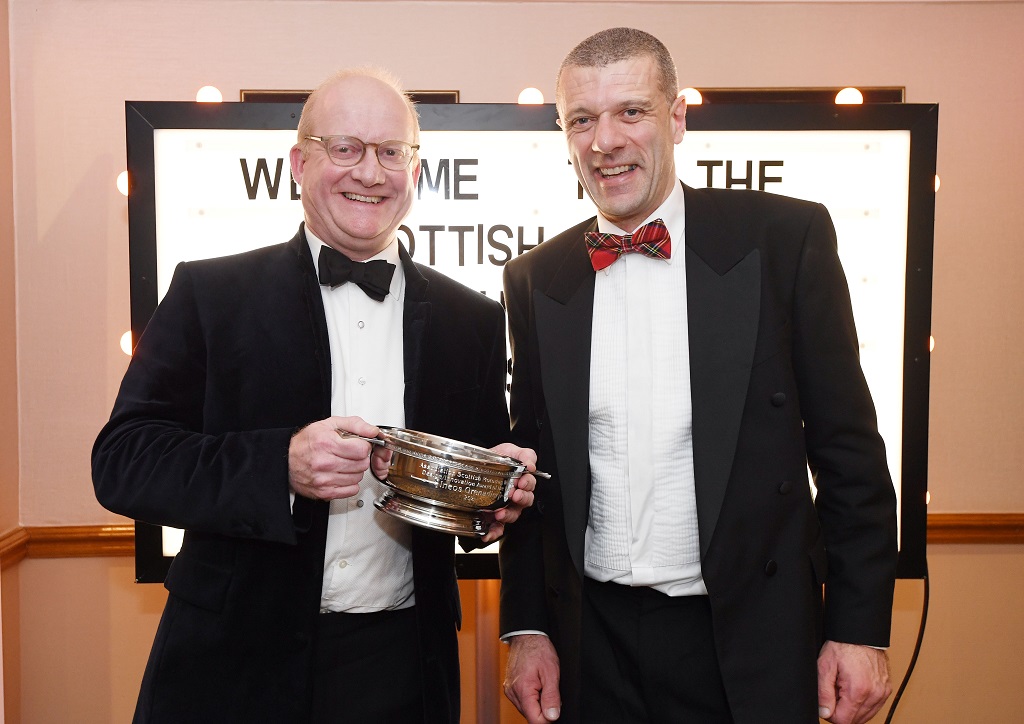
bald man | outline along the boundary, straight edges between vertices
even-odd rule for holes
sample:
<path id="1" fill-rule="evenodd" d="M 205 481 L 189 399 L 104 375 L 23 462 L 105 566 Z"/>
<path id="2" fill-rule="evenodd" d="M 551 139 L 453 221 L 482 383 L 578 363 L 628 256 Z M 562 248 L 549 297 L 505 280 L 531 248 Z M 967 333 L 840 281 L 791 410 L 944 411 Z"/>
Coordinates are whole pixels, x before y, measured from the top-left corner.
<path id="1" fill-rule="evenodd" d="M 137 346 L 113 409 L 92 453 L 96 497 L 107 509 L 139 520 L 182 528 L 185 539 L 164 583 L 170 593 L 142 683 L 135 722 L 459 722 L 458 629 L 462 618 L 454 568 L 454 537 L 405 524 L 373 507 L 390 453 L 338 434 L 338 429 L 373 438 L 381 425 L 406 427 L 490 447 L 507 438 L 504 317 L 499 304 L 411 260 L 395 233 L 412 206 L 419 171 L 417 115 L 396 80 L 382 70 L 360 69 L 339 72 L 310 94 L 290 154 L 293 177 L 301 186 L 305 221 L 292 241 L 236 256 L 182 264 Z M 509 506 L 497 512 L 482 542 L 494 541 L 532 500 L 533 475 L 521 476 Z M 532 451 L 501 443 L 494 449 L 533 465 Z"/>

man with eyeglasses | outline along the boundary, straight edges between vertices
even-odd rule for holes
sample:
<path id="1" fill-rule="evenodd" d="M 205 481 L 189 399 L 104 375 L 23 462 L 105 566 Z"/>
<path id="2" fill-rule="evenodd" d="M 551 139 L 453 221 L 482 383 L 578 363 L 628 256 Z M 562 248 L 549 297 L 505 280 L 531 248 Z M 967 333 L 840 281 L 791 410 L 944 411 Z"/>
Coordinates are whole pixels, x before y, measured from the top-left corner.
<path id="1" fill-rule="evenodd" d="M 534 452 L 499 442 L 508 438 L 504 317 L 499 304 L 413 261 L 395 235 L 412 204 L 420 168 L 417 114 L 395 79 L 381 70 L 361 69 L 339 72 L 309 95 L 290 156 L 293 176 L 301 186 L 305 221 L 292 241 L 236 256 L 181 264 L 136 349 L 112 412 L 93 449 L 93 474 L 97 498 L 108 509 L 147 522 L 184 528 L 184 541 L 165 581 L 169 596 L 142 683 L 135 722 L 459 722 L 458 626 L 461 620 L 452 536 L 416 528 L 374 509 L 390 453 L 337 431 L 374 438 L 382 425 L 406 427 L 493 448 L 533 466 Z M 533 475 L 524 474 L 507 507 L 497 512 L 482 542 L 495 541 L 532 501 Z"/>

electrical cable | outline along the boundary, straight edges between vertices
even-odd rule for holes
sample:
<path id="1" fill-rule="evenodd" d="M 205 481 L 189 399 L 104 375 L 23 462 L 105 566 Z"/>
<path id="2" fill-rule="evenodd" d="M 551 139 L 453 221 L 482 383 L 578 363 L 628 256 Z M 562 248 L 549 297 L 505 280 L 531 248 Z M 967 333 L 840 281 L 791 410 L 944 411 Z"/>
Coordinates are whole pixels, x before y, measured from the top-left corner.
<path id="1" fill-rule="evenodd" d="M 897 707 L 904 692 L 914 669 L 921 649 L 926 625 L 930 594 L 930 587 L 926 561 L 925 560 L 924 587 L 922 609 L 919 631 L 912 656 L 905 675 L 892 702 L 887 716 L 884 724 L 890 724 Z"/>

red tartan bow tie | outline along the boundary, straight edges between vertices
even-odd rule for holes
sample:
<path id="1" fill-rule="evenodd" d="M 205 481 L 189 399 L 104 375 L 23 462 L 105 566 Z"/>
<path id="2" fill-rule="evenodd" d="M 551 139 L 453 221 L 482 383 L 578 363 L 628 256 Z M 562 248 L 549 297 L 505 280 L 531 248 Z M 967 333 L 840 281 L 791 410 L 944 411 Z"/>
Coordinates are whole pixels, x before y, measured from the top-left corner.
<path id="1" fill-rule="evenodd" d="M 623 254 L 637 252 L 653 258 L 668 259 L 671 255 L 671 242 L 669 233 L 662 219 L 656 219 L 641 227 L 632 233 L 623 236 L 598 232 L 586 232 L 585 237 L 588 253 L 595 271 L 599 271 L 611 265 Z"/>

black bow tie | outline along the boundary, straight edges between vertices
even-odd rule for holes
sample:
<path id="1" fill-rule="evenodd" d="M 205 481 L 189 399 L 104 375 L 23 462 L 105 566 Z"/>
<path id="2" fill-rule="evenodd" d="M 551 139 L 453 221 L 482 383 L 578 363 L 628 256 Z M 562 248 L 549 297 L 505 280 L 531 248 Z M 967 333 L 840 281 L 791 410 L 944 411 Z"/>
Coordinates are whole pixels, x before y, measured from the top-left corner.
<path id="1" fill-rule="evenodd" d="M 318 263 L 318 277 L 321 285 L 330 285 L 332 289 L 349 282 L 357 284 L 370 298 L 380 302 L 387 296 L 395 269 L 395 265 L 383 260 L 375 260 L 367 262 L 355 262 L 333 248 L 325 245 L 321 247 Z"/>

